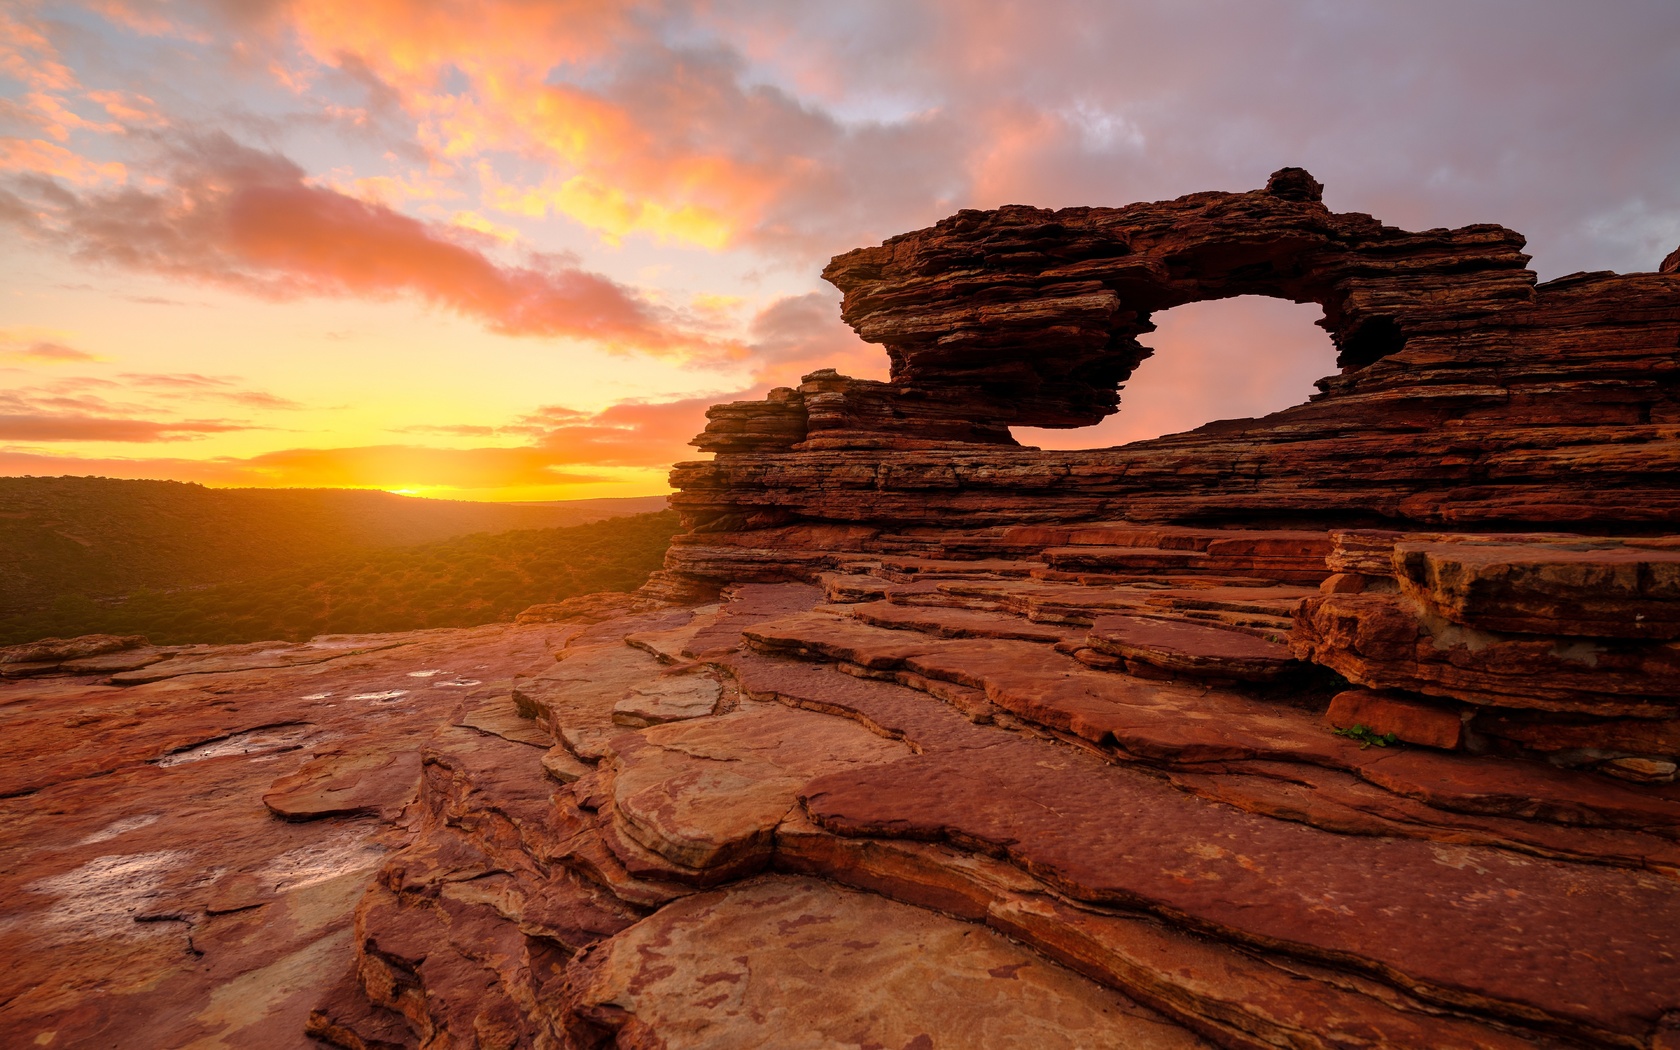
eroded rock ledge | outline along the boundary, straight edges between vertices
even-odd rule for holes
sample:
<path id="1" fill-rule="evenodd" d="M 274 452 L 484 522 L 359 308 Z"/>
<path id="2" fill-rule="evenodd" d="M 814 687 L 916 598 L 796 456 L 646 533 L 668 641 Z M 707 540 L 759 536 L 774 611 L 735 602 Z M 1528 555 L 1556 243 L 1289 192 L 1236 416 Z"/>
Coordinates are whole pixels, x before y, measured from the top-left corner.
<path id="1" fill-rule="evenodd" d="M 378 870 L 356 904 L 314 919 L 350 945 L 310 981 L 309 1033 L 342 1047 L 1459 1047 L 1680 1047 L 1680 528 L 1680 274 L 1585 274 L 1537 286 L 1512 232 L 1487 226 L 1409 233 L 1324 209 L 1311 176 L 1286 168 L 1263 190 L 1109 209 L 967 213 L 831 263 L 849 321 L 892 356 L 893 380 L 873 385 L 823 371 L 762 401 L 717 407 L 699 444 L 717 458 L 676 468 L 687 532 L 643 592 L 530 611 L 518 625 L 336 656 L 315 645 L 282 652 L 151 652 L 119 638 L 21 654 L 8 710 L 54 722 L 62 708 L 183 688 L 356 673 L 353 700 L 382 705 L 376 685 L 477 659 L 473 699 L 407 747 L 313 752 L 252 782 L 286 834 L 358 820 Z M 1012 446 L 1006 426 L 1085 424 L 1112 410 L 1153 314 L 1184 302 L 1249 292 L 1322 303 L 1343 367 L 1307 406 L 1115 449 L 1051 453 Z M 206 929 L 242 883 L 180 879 L 176 912 Z M 286 917 L 272 904 L 248 913 L 243 944 Z M 63 779 L 44 756 L 19 774 L 29 785 Z M 53 885 L 39 849 L 31 893 Z M 191 1029 L 215 1037 L 213 1001 Z M 61 1002 L 16 998 L 43 1017 Z"/>
<path id="2" fill-rule="evenodd" d="M 415 857 L 486 857 L 389 870 L 358 913 L 359 983 L 316 1019 L 353 1047 L 356 1011 L 400 1010 L 424 1046 L 482 1042 L 494 1009 L 501 1044 L 543 1046 L 1680 1046 L 1680 969 L 1669 932 L 1680 924 L 1680 387 L 1680 283 L 1673 274 L 1582 274 L 1538 286 L 1514 233 L 1492 225 L 1411 233 L 1325 209 L 1310 175 L 1286 168 L 1263 190 L 1109 209 L 975 211 L 837 258 L 824 273 L 845 292 L 843 317 L 893 361 L 885 384 L 819 372 L 758 402 L 718 406 L 697 445 L 717 455 L 673 472 L 687 528 L 645 594 L 671 611 L 596 624 L 517 699 L 560 742 L 542 765 L 560 783 L 498 834 L 474 829 L 496 804 L 442 751 Z M 1048 452 L 1014 446 L 1007 427 L 1085 425 L 1114 410 L 1158 311 L 1240 293 L 1320 303 L 1342 367 L 1306 406 L 1104 451 Z M 525 888 L 479 903 L 485 929 L 522 931 L 524 956 L 486 955 L 446 903 L 485 876 Z"/>

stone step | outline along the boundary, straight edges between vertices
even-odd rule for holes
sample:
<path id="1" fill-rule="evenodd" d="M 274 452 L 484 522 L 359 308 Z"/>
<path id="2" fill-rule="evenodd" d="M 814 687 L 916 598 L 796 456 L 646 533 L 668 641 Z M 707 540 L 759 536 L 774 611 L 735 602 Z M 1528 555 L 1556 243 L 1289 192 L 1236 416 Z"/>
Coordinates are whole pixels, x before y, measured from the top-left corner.
<path id="1" fill-rule="evenodd" d="M 1399 594 L 1366 592 L 1324 594 L 1305 601 L 1290 643 L 1297 655 L 1335 670 L 1353 682 L 1373 688 L 1406 690 L 1496 708 L 1585 714 L 1606 718 L 1672 719 L 1680 715 L 1680 643 L 1615 639 L 1572 639 L 1479 631 L 1452 624 Z"/>
<path id="2" fill-rule="evenodd" d="M 1015 543 L 1031 537 L 1045 540 L 1044 559 L 1052 570 L 1100 573 L 1127 570 L 1175 569 L 1226 574 L 1248 574 L 1277 582 L 1316 583 L 1329 574 L 1325 559 L 1334 549 L 1329 533 L 1309 531 L 1201 530 L 1178 527 L 1139 528 L 1131 526 L 1022 530 L 1009 537 Z"/>
<path id="3" fill-rule="evenodd" d="M 1569 637 L 1672 640 L 1680 637 L 1680 550 L 1627 546 L 1619 543 L 1531 544 L 1476 542 L 1400 542 L 1394 546 L 1393 564 L 1403 592 L 1458 624 L 1482 630 Z"/>
<path id="4" fill-rule="evenodd" d="M 908 752 L 906 745 L 880 737 L 854 723 L 779 705 L 751 704 L 726 715 L 662 725 L 613 738 L 613 752 L 602 761 L 598 775 L 610 802 L 613 831 L 669 864 L 647 874 L 683 882 L 710 883 L 760 869 L 767 863 L 774 829 L 788 811 L 801 784 L 820 773 L 890 761 Z M 631 874 L 641 876 L 633 854 L 619 853 Z"/>
<path id="5" fill-rule="evenodd" d="M 999 558 L 988 558 L 967 560 L 930 558 L 884 557 L 876 571 L 883 579 L 900 583 L 926 579 L 945 579 L 974 577 L 991 578 L 1024 577 L 1042 563 L 1034 560 Z"/>
<path id="6" fill-rule="evenodd" d="M 1143 547 L 1091 545 L 1046 548 L 1043 553 L 1044 563 L 1052 568 L 1065 571 L 1112 572 L 1119 570 L 1135 570 L 1184 569 L 1205 565 L 1210 560 L 1206 553 L 1195 550 L 1172 550 Z"/>
<path id="7" fill-rule="evenodd" d="M 1113 990 L 1066 969 L 991 929 L 816 879 L 780 875 L 765 877 L 682 899 L 607 942 L 574 972 L 568 1007 L 602 1044 L 630 1045 L 615 1034 L 629 1031 L 638 1045 L 742 1047 L 801 1046 L 1036 1048 L 1063 1050 L 1211 1050 L 1213 1045 Z"/>
<path id="8" fill-rule="evenodd" d="M 1075 584 L 1090 587 L 1133 586 L 1187 586 L 1216 584 L 1229 587 L 1262 588 L 1276 586 L 1280 580 L 1258 576 L 1230 575 L 1196 571 L 1195 567 L 1182 569 L 1166 568 L 1155 570 L 1139 569 L 1128 571 L 1092 571 L 1084 570 L 1068 571 L 1046 567 L 1032 570 L 1032 580 L 1055 584 Z"/>
<path id="9" fill-rule="evenodd" d="M 963 637 L 1011 639 L 1054 644 L 1080 635 L 1061 626 L 1037 624 L 1010 614 L 983 610 L 894 604 L 888 600 L 844 606 L 845 613 L 860 622 L 894 630 L 911 630 L 940 637 L 955 638 Z"/>
<path id="10" fill-rule="evenodd" d="M 1036 622 L 1090 626 L 1098 617 L 1113 613 L 1138 612 L 1146 615 L 1216 622 L 1225 626 L 1270 634 L 1287 633 L 1292 627 L 1291 613 L 1301 599 L 1318 592 L 1290 585 L 1253 587 L 1194 581 L 1183 577 L 1119 586 L 1085 586 L 1045 581 L 962 581 L 939 585 L 936 593 L 944 598 L 968 602 L 985 602 Z M 929 596 L 888 594 L 886 600 L 912 604 L 928 602 Z"/>
<path id="11" fill-rule="evenodd" d="M 1200 796 L 1267 817 L 1309 824 L 1324 830 L 1350 834 L 1417 838 L 1459 845 L 1482 845 L 1543 857 L 1653 871 L 1680 882 L 1680 842 L 1641 831 L 1527 819 L 1519 811 L 1508 816 L 1456 812 L 1431 806 L 1426 799 L 1394 793 L 1347 772 L 1302 764 L 1257 760 L 1225 764 L 1215 772 L 1198 772 L 1192 767 L 1165 771 L 1169 781 Z"/>
<path id="12" fill-rule="evenodd" d="M 1377 982 L 1231 946 L 1182 929 L 1140 911 L 1074 904 L 1005 861 L 935 843 L 834 836 L 797 814 L 778 828 L 776 865 L 780 870 L 815 875 L 989 926 L 1095 980 L 1119 990 L 1223 1046 L 1296 1048 L 1300 1050 L 1379 1045 L 1484 1050 L 1509 1050 L 1547 1044 L 1446 1012 Z"/>
<path id="13" fill-rule="evenodd" d="M 1386 790 L 1346 772 L 1294 762 L 1252 760 L 1217 764 L 1213 772 L 1194 772 L 1196 765 L 1169 771 L 1169 779 L 1189 791 L 1264 815 L 1346 833 L 1400 836 L 1493 846 L 1542 856 L 1657 870 L 1680 879 L 1680 842 L 1637 831 L 1579 826 L 1579 820 L 1560 824 L 1514 816 L 1477 815 L 1434 808 L 1422 799 Z M 938 680 L 920 680 L 914 687 L 842 673 L 836 665 L 775 658 L 749 652 L 730 655 L 720 666 L 735 678 L 743 695 L 850 718 L 881 736 L 904 740 L 917 753 L 984 747 L 999 739 L 996 732 L 973 723 L 953 702 L 939 703 L 929 691 L 942 692 Z M 1589 789 L 1597 781 L 1576 776 L 1577 790 Z M 1554 785 L 1551 796 L 1563 795 Z"/>
<path id="14" fill-rule="evenodd" d="M 1091 648 L 1120 658 L 1128 672 L 1153 677 L 1177 677 L 1216 682 L 1269 682 L 1302 667 L 1282 641 L 1270 641 L 1243 633 L 1183 622 L 1127 615 L 1097 617 L 1085 639 Z"/>
<path id="15" fill-rule="evenodd" d="M 802 789 L 805 806 L 816 824 L 839 835 L 935 842 L 1002 857 L 1078 902 L 1142 909 L 1206 935 L 1367 975 L 1447 1008 L 1463 1008 L 1600 1043 L 1643 1041 L 1675 1005 L 1680 969 L 1669 932 L 1680 927 L 1680 883 L 1648 873 L 1515 856 L 1499 850 L 1406 839 L 1340 835 L 1246 813 L 1177 792 L 1167 784 L 1075 750 L 1009 736 L 990 748 L 913 756 L 892 763 L 818 777 Z"/>
<path id="16" fill-rule="evenodd" d="M 880 628 L 823 614 L 806 614 L 758 625 L 745 632 L 751 646 L 763 653 L 837 662 L 916 687 L 939 681 L 982 691 L 989 702 L 1007 714 L 1102 749 L 1127 760 L 1174 768 L 1215 767 L 1257 759 L 1304 764 L 1351 773 L 1374 785 L 1454 812 L 1544 820 L 1564 824 L 1645 830 L 1680 839 L 1680 799 L 1671 788 L 1631 787 L 1593 774 L 1564 770 L 1542 762 L 1410 748 L 1373 748 L 1331 733 L 1316 711 L 1251 698 L 1232 690 L 1150 680 L 1090 669 L 1042 644 L 998 639 L 946 639 Z"/>

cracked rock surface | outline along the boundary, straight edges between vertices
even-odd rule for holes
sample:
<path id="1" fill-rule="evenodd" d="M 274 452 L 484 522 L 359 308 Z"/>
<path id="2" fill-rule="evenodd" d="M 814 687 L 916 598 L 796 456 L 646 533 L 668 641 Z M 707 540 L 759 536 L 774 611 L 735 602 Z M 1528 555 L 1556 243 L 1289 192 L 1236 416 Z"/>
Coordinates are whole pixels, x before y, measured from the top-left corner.
<path id="1" fill-rule="evenodd" d="M 687 531 L 643 590 L 530 609 L 515 625 L 278 645 L 158 648 L 132 638 L 73 639 L 0 652 L 0 827 L 0 1032 L 38 1046 L 446 1048 L 1014 1048 L 1680 1048 L 1680 538 L 1680 274 L 1580 274 L 1538 284 L 1514 232 L 1493 225 L 1411 232 L 1325 208 L 1310 174 L 1284 168 L 1261 190 L 1103 209 L 971 211 L 833 261 L 846 319 L 893 361 L 887 384 L 820 371 L 759 401 L 717 406 L 697 444 L 716 457 L 673 472 Z M 1113 449 L 1052 453 L 1015 446 L 1008 426 L 1087 424 L 1115 409 L 1157 311 L 1241 293 L 1320 303 L 1341 367 L 1305 406 Z"/>

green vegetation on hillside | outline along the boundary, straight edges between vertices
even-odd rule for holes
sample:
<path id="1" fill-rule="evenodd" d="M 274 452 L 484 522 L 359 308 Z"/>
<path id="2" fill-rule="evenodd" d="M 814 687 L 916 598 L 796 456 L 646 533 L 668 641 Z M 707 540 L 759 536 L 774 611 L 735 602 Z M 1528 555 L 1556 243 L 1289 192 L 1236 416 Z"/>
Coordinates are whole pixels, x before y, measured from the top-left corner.
<path id="1" fill-rule="evenodd" d="M 401 631 L 439 627 L 462 627 L 510 620 L 526 607 L 597 591 L 635 589 L 660 565 L 671 537 L 679 528 L 676 514 L 665 511 L 568 527 L 474 535 L 412 547 L 340 553 L 249 578 L 175 590 L 144 589 L 125 598 L 97 600 L 81 592 L 60 595 L 50 606 L 0 618 L 0 645 L 91 633 L 144 634 L 157 644 L 226 643 L 266 640 L 304 640 L 316 634 Z"/>
<path id="2" fill-rule="evenodd" d="M 492 504 L 416 498 L 369 490 L 211 489 L 188 483 L 83 477 L 0 477 L 0 618 L 38 612 L 81 595 L 94 602 L 134 594 L 143 589 L 168 590 L 267 576 L 300 565 L 374 550 L 434 542 L 470 534 L 549 529 L 662 509 L 663 497 L 571 501 L 549 504 Z"/>

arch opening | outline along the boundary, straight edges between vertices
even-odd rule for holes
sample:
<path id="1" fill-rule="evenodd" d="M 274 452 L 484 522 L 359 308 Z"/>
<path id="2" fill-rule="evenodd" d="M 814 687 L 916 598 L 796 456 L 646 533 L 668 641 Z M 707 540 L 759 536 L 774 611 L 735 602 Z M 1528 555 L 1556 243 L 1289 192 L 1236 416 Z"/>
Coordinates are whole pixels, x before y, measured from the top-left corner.
<path id="1" fill-rule="evenodd" d="M 1341 342 L 1338 364 L 1345 369 L 1356 369 L 1365 367 L 1404 348 L 1406 337 L 1397 322 L 1388 317 L 1374 317 L 1363 322 Z"/>
<path id="2" fill-rule="evenodd" d="M 1119 412 L 1094 425 L 1069 429 L 1014 427 L 1010 432 L 1021 445 L 1058 450 L 1100 449 L 1185 431 L 1220 420 L 1262 416 L 1305 402 L 1316 390 L 1315 381 L 1341 367 L 1361 367 L 1399 347 L 1381 330 L 1359 346 L 1361 355 L 1386 346 L 1393 347 L 1353 366 L 1346 342 L 1340 351 L 1317 322 L 1324 316 L 1321 306 L 1256 295 L 1193 302 L 1153 314 L 1154 331 L 1140 339 L 1152 352 L 1120 387 Z M 1404 341 L 1395 325 L 1393 336 Z"/>

